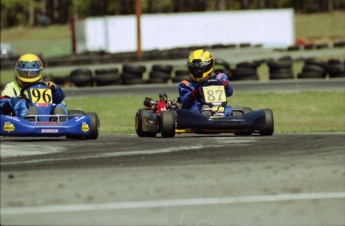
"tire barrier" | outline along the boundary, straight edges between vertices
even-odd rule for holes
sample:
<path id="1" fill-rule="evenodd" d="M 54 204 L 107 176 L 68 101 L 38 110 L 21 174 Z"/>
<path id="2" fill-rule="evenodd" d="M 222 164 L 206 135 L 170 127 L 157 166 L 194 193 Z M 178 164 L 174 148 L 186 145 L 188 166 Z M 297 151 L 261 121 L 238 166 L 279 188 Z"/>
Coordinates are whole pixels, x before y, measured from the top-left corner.
<path id="1" fill-rule="evenodd" d="M 96 86 L 100 86 L 113 85 L 121 84 L 121 79 L 118 68 L 111 68 L 107 69 L 96 69 L 95 71 L 94 82 Z"/>
<path id="2" fill-rule="evenodd" d="M 133 65 L 127 64 L 123 64 L 121 77 L 122 79 L 122 84 L 126 85 L 139 84 L 146 84 L 147 82 L 147 81 L 143 79 L 143 74 L 146 70 L 146 67 L 142 65 L 135 66 Z"/>
<path id="3" fill-rule="evenodd" d="M 267 65 L 269 69 L 269 78 L 270 80 L 287 79 L 293 79 L 294 77 L 294 75 L 292 69 L 292 64 L 293 62 L 291 58 L 289 57 L 283 57 L 275 61 L 271 61 L 267 62 Z"/>
<path id="4" fill-rule="evenodd" d="M 311 58 L 309 58 L 305 60 L 305 63 L 302 69 L 302 70 L 297 76 L 298 79 L 309 79 L 314 78 L 316 79 L 321 78 L 325 78 L 327 74 L 327 66 L 325 61 L 317 59 Z"/>
<path id="5" fill-rule="evenodd" d="M 241 62 L 237 64 L 235 69 L 231 70 L 232 78 L 233 79 L 230 78 L 228 79 L 238 81 L 243 80 L 259 80 L 259 77 L 257 72 L 257 68 L 261 65 L 261 61 L 247 61 L 245 62 Z"/>
<path id="6" fill-rule="evenodd" d="M 248 61 L 237 63 L 233 70 L 229 62 L 219 59 L 215 59 L 215 72 L 222 72 L 228 75 L 229 81 L 259 80 L 259 76 L 256 69 L 266 62 L 269 69 L 269 80 L 286 79 L 292 79 L 295 77 L 292 70 L 292 66 L 295 61 L 303 60 L 304 64 L 301 71 L 296 76 L 297 79 L 320 79 L 328 77 L 331 78 L 341 78 L 345 77 L 345 63 L 343 59 L 333 59 L 323 60 L 314 58 L 300 59 L 293 59 L 289 56 L 284 56 L 275 60 L 271 59 Z M 178 83 L 189 78 L 187 69 L 174 69 L 174 65 L 156 64 L 152 65 L 151 70 L 148 74 L 148 79 L 143 78 L 147 67 L 140 65 L 123 64 L 121 74 L 118 68 L 109 68 L 97 69 L 93 72 L 88 69 L 76 69 L 71 71 L 69 76 L 59 76 L 47 75 L 45 79 L 48 79 L 60 85 L 74 85 L 78 87 L 89 86 L 123 85 L 141 84 Z"/>
<path id="7" fill-rule="evenodd" d="M 171 75 L 173 68 L 173 66 L 169 65 L 160 65 L 157 64 L 153 65 L 150 74 L 149 72 L 149 76 L 148 83 L 151 84 L 162 83 L 166 83 L 170 80 L 172 76 Z"/>
<path id="8" fill-rule="evenodd" d="M 341 78 L 345 77 L 345 63 L 344 59 L 343 61 L 339 59 L 330 59 L 328 60 L 327 69 L 328 73 L 330 78 Z"/>
<path id="9" fill-rule="evenodd" d="M 72 70 L 69 77 L 71 83 L 78 87 L 82 87 L 93 86 L 93 80 L 92 71 L 89 69 L 74 69 L 76 70 Z"/>
<path id="10" fill-rule="evenodd" d="M 173 84 L 174 83 L 178 83 L 184 80 L 188 80 L 190 78 L 188 74 L 188 71 L 186 70 L 176 70 L 174 74 L 175 75 L 172 79 Z"/>

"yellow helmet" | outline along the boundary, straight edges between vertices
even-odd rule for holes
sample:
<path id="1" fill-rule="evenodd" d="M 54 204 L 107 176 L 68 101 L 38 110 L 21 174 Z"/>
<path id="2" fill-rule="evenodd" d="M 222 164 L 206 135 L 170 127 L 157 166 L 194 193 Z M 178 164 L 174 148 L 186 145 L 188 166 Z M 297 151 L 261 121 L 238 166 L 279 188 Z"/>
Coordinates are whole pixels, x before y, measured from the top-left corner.
<path id="1" fill-rule="evenodd" d="M 192 80 L 198 83 L 201 82 L 205 81 L 210 78 L 214 70 L 214 61 L 212 56 L 210 52 L 203 49 L 199 49 L 194 51 L 190 54 L 190 55 L 187 62 L 188 66 L 189 75 L 191 79 Z"/>
<path id="2" fill-rule="evenodd" d="M 43 63 L 39 57 L 33 54 L 23 54 L 17 61 L 15 67 L 16 74 L 16 78 L 18 82 L 21 86 L 24 86 L 30 84 L 30 83 L 39 82 L 42 78 Z"/>

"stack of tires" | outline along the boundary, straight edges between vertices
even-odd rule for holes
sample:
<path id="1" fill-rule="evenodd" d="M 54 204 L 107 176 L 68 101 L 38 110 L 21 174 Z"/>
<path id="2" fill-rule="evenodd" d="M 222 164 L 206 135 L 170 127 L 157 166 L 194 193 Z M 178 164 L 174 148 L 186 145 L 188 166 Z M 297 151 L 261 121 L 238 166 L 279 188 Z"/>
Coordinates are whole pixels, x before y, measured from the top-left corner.
<path id="1" fill-rule="evenodd" d="M 305 60 L 305 63 L 302 69 L 302 70 L 297 76 L 298 79 L 310 79 L 314 78 L 317 79 L 321 78 L 325 78 L 327 74 L 327 66 L 325 61 L 317 59 L 311 58 Z"/>
<path id="2" fill-rule="evenodd" d="M 43 77 L 44 81 L 50 81 L 54 82 L 54 83 L 59 85 L 62 86 L 66 85 L 69 81 L 69 76 L 57 76 L 51 75 L 47 75 Z"/>
<path id="3" fill-rule="evenodd" d="M 142 65 L 135 66 L 133 65 L 128 64 L 124 64 L 122 69 L 122 82 L 124 85 L 141 84 L 146 84 L 146 80 L 143 79 L 143 74 L 146 70 L 146 67 Z"/>
<path id="4" fill-rule="evenodd" d="M 148 82 L 149 84 L 164 83 L 169 83 L 167 82 L 171 79 L 171 75 L 173 68 L 173 66 L 169 65 L 153 65 L 150 73 L 149 74 L 149 78 Z"/>
<path id="5" fill-rule="evenodd" d="M 93 80 L 92 71 L 89 69 L 74 69 L 76 70 L 72 70 L 70 73 L 69 79 L 71 83 L 78 87 L 84 87 L 93 86 Z"/>
<path id="6" fill-rule="evenodd" d="M 188 80 L 190 78 L 188 74 L 188 71 L 186 70 L 176 70 L 174 74 L 174 78 L 173 76 L 172 81 L 174 83 L 178 83 L 184 80 Z"/>
<path id="7" fill-rule="evenodd" d="M 274 60 L 272 61 L 267 62 L 267 65 L 269 69 L 269 78 L 270 80 L 285 79 L 293 79 L 294 77 L 294 75 L 292 69 L 293 60 L 289 57 L 283 57 L 275 61 Z"/>
<path id="8" fill-rule="evenodd" d="M 345 77 L 345 61 L 343 61 L 339 59 L 330 59 L 328 60 L 327 69 L 330 78 L 336 78 Z"/>
<path id="9" fill-rule="evenodd" d="M 231 79 L 237 81 L 242 80 L 259 80 L 259 75 L 258 77 L 257 69 L 261 64 L 261 62 L 259 61 L 245 61 L 247 62 L 242 62 L 237 64 L 235 69 L 232 69 L 231 71 L 233 78 Z"/>
<path id="10" fill-rule="evenodd" d="M 118 68 L 110 68 L 106 69 L 97 69 L 95 70 L 95 74 L 94 81 L 96 86 L 97 86 L 116 85 L 121 84 L 121 79 Z"/>

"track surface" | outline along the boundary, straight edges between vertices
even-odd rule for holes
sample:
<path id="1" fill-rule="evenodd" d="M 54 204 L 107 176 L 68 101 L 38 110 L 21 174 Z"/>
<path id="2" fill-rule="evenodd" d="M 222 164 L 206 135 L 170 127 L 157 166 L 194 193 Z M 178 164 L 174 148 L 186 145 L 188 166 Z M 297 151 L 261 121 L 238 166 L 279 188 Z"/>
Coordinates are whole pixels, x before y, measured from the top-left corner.
<path id="1" fill-rule="evenodd" d="M 236 137 L 230 134 L 225 134 L 214 136 L 202 136 L 190 134 L 178 135 L 173 139 L 161 138 L 140 138 L 134 135 L 101 136 L 98 140 L 78 141 L 80 140 L 53 139 L 1 138 L 1 224 L 50 225 L 224 225 L 345 225 L 345 133 L 335 134 L 277 134 L 267 137 L 254 136 L 248 137 Z"/>
<path id="2" fill-rule="evenodd" d="M 254 136 L 246 137 L 236 137 L 231 134 L 204 136 L 190 134 L 178 135 L 173 139 L 158 138 L 140 138 L 135 135 L 102 135 L 96 140 L 67 140 L 63 138 L 44 139 L 22 138 L 1 138 L 1 219 L 1 225 L 208 225 L 345 225 L 345 133 L 332 133 L 328 134 L 277 134 L 267 137 Z M 307 90 L 344 90 L 345 80 L 317 80 L 262 82 L 255 83 L 247 82 L 233 83 L 235 91 L 284 92 Z M 67 96 L 94 95 L 106 95 L 154 93 L 163 89 L 169 92 L 177 92 L 176 85 L 155 85 L 144 88 L 137 86 L 100 88 L 96 89 L 70 89 L 66 91 Z"/>

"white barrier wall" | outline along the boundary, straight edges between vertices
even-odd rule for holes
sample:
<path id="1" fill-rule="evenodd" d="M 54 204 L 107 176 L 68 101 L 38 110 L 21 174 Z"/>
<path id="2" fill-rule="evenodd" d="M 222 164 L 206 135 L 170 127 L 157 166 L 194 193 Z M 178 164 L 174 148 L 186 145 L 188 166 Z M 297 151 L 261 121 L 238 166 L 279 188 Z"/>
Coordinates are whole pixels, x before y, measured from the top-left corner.
<path id="1" fill-rule="evenodd" d="M 182 47 L 221 44 L 238 44 L 242 43 L 261 44 L 265 47 L 272 48 L 278 47 L 282 48 L 293 45 L 295 40 L 294 25 L 294 13 L 293 9 L 282 9 L 280 10 L 256 10 L 189 13 L 163 14 L 143 14 L 141 18 L 141 24 L 142 50 L 167 49 Z M 77 52 L 80 53 L 86 51 L 104 51 L 112 53 L 133 51 L 137 50 L 136 19 L 135 15 L 127 16 L 111 16 L 95 18 L 89 18 L 77 21 Z"/>

